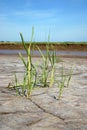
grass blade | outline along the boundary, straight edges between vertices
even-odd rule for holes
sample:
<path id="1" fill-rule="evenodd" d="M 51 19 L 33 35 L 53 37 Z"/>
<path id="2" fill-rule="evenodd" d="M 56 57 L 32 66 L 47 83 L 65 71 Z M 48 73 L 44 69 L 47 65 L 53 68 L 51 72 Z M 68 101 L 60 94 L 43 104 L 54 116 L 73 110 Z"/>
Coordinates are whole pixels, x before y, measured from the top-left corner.
<path id="1" fill-rule="evenodd" d="M 20 33 L 20 35 L 22 42 L 23 45 L 25 50 L 26 50 L 27 54 L 28 54 L 27 46 L 26 45 L 24 41 L 24 39 L 22 33 Z"/>
<path id="2" fill-rule="evenodd" d="M 26 69 L 27 69 L 27 65 L 26 62 L 21 53 L 19 53 L 19 55 Z"/>
<path id="3" fill-rule="evenodd" d="M 45 61 L 45 57 L 42 52 L 40 48 L 37 46 L 36 46 L 40 53 L 44 61 Z"/>
<path id="4" fill-rule="evenodd" d="M 67 83 L 67 87 L 68 87 L 72 76 L 73 70 L 73 66 L 70 70 L 70 71 Z"/>

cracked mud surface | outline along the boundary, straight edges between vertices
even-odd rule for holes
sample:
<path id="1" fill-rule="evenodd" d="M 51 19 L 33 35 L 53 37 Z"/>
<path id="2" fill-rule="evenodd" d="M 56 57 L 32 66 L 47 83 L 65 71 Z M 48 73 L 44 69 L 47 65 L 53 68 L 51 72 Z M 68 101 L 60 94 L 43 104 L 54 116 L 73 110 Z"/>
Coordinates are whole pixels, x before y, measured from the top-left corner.
<path id="1" fill-rule="evenodd" d="M 10 91 L 7 87 L 9 82 L 11 82 L 14 78 L 14 73 L 17 73 L 18 78 L 21 80 L 23 76 L 24 70 L 24 66 L 23 66 L 21 61 L 18 56 L 13 55 L 15 56 L 8 55 L 8 56 L 4 55 L 0 55 L 0 130 L 87 130 L 87 59 L 83 58 L 62 58 L 63 62 L 62 62 L 64 66 L 66 75 L 72 65 L 74 65 L 74 69 L 71 81 L 69 87 L 70 88 L 64 88 L 63 94 L 61 99 L 60 100 L 56 100 L 53 96 L 58 96 L 58 89 L 56 84 L 52 86 L 54 87 L 48 88 L 40 88 L 33 90 L 31 98 L 29 99 L 17 96 L 16 95 L 15 91 L 11 90 Z M 55 67 L 56 69 L 55 74 L 57 79 L 59 75 L 61 67 L 61 63 L 56 63 Z M 35 62 L 40 62 L 42 60 L 39 58 L 33 58 L 34 63 Z"/>

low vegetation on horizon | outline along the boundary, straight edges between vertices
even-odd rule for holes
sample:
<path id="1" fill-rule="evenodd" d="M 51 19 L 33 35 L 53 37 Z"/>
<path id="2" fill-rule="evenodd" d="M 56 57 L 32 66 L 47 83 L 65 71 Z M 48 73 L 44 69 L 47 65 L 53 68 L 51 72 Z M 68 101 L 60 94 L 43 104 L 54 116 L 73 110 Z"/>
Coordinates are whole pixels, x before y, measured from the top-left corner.
<path id="1" fill-rule="evenodd" d="M 63 42 L 49 42 L 49 44 L 62 44 L 60 45 L 64 44 L 62 45 L 75 44 L 87 44 L 87 42 L 83 41 L 85 42 L 76 42 L 70 41 L 67 41 Z M 15 42 L 7 41 L 0 41 L 0 44 L 17 44 L 15 45 L 20 44 L 21 44 L 21 40 L 20 42 L 17 42 L 13 41 Z M 47 42 L 32 42 L 32 44 L 47 44 Z M 25 42 L 25 44 L 30 44 L 30 42 Z"/>

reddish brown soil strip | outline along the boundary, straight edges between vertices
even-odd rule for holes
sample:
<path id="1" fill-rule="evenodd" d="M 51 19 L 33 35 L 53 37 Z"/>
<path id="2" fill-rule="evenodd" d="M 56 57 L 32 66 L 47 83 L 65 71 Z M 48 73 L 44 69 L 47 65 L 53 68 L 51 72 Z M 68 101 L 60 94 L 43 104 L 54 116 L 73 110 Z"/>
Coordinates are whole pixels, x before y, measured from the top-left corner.
<path id="1" fill-rule="evenodd" d="M 59 45 L 61 44 L 57 45 L 59 44 L 50 44 L 49 47 L 49 49 L 53 50 L 51 49 L 55 48 L 57 50 L 65 50 L 78 51 L 87 51 L 87 44 L 65 44 Z M 12 50 L 19 49 L 24 49 L 22 45 L 20 44 L 17 45 L 13 44 L 0 44 L 0 49 L 14 49 Z M 40 49 L 45 50 L 46 49 L 46 45 L 44 44 L 36 44 L 34 45 L 33 43 L 32 48 L 33 49 L 37 49 L 36 45 L 37 46 L 41 47 L 40 48 Z M 28 45 L 27 44 L 27 46 L 28 46 Z"/>

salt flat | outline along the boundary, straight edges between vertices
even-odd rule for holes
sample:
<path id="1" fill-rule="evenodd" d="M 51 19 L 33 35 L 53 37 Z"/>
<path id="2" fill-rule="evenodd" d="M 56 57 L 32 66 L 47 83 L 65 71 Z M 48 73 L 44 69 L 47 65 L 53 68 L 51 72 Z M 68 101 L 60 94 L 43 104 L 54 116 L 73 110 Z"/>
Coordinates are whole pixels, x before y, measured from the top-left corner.
<path id="1" fill-rule="evenodd" d="M 11 82 L 14 78 L 14 74 L 15 72 L 20 80 L 21 80 L 23 76 L 24 71 L 24 67 L 18 55 L 0 55 L 0 130 L 87 130 L 87 59 L 85 58 L 61 58 L 63 62 L 62 63 L 66 72 L 67 73 L 70 69 L 71 66 L 74 65 L 74 68 L 72 78 L 70 83 L 69 88 L 64 88 L 63 94 L 61 99 L 59 100 L 55 100 L 57 99 L 53 98 L 58 96 L 58 89 L 56 84 L 55 84 L 50 88 L 40 88 L 33 90 L 32 94 L 30 99 L 26 99 L 25 97 L 16 96 L 16 94 L 14 90 L 9 90 L 7 87 L 10 81 Z M 56 63 L 55 68 L 55 73 L 57 79 L 59 75 L 61 67 L 61 63 Z M 41 65 L 41 58 L 37 58 L 33 57 L 33 62 L 39 62 Z"/>

